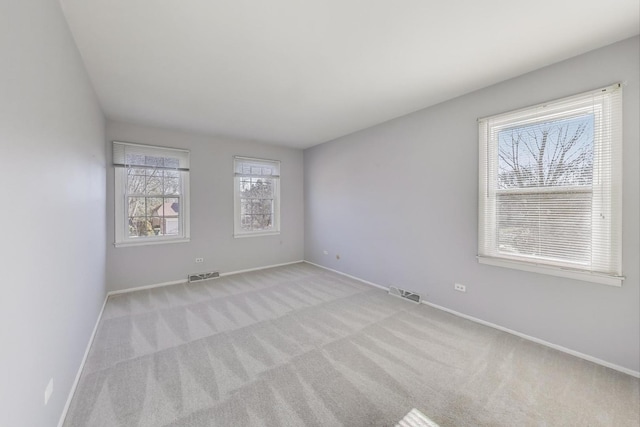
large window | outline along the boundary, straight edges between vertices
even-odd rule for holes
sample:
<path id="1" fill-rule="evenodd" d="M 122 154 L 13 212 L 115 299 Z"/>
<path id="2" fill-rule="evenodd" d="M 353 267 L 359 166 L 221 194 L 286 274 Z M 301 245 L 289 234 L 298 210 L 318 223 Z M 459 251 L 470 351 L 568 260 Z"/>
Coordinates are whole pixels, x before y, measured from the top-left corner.
<path id="1" fill-rule="evenodd" d="M 189 237 L 189 201 L 188 197 L 189 181 L 189 151 L 120 142 L 113 142 L 113 159 L 115 170 L 115 246 L 187 241 Z"/>
<path id="2" fill-rule="evenodd" d="M 276 234 L 280 231 L 279 204 L 280 192 L 279 188 L 280 168 L 280 161 L 256 159 L 236 156 L 234 160 L 234 169 L 235 173 L 234 184 L 235 213 L 234 230 L 235 237 L 243 237 L 261 235 Z"/>
<path id="3" fill-rule="evenodd" d="M 479 198 L 479 261 L 483 263 L 516 268 L 614 285 L 621 285 L 621 198 L 622 182 L 621 89 L 619 84 L 606 88 L 537 106 L 479 120 L 480 161 Z"/>

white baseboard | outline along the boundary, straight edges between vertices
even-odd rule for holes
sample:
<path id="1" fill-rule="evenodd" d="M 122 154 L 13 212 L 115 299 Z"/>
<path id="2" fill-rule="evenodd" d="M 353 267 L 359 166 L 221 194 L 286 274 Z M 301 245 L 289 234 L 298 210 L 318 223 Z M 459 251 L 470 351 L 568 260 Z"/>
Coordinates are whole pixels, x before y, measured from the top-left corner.
<path id="1" fill-rule="evenodd" d="M 272 268 L 278 267 L 295 264 L 304 262 L 304 260 L 296 260 L 298 261 L 294 261 L 283 263 L 271 265 L 259 267 L 247 269 L 234 271 L 233 272 L 221 273 L 220 276 L 221 277 L 233 275 L 243 273 L 255 271 Z"/>
<path id="2" fill-rule="evenodd" d="M 106 295 L 101 309 L 98 316 L 91 335 L 88 342 L 83 358 L 79 367 L 74 381 L 71 388 L 66 402 L 59 420 L 58 427 L 62 427 L 64 423 L 66 416 L 77 387 L 85 364 L 91 347 L 95 338 L 96 333 L 105 308 L 107 303 L 108 295 Z"/>
<path id="3" fill-rule="evenodd" d="M 554 349 L 568 354 L 594 363 L 632 376 L 640 379 L 640 372 L 629 369 L 603 360 L 559 345 L 504 327 L 493 323 L 446 308 L 423 300 L 422 303 L 465 319 L 514 335 L 519 337 Z"/>
<path id="4" fill-rule="evenodd" d="M 640 372 L 629 369 L 603 360 L 556 344 L 551 343 L 541 339 L 501 326 L 460 312 L 422 300 L 422 303 L 429 306 L 449 313 L 457 316 L 516 336 L 554 349 L 585 360 L 635 377 L 640 379 Z M 346 276 L 364 283 L 381 289 L 388 290 L 388 288 L 384 286 L 320 265 L 305 260 L 306 263 Z"/>
<path id="5" fill-rule="evenodd" d="M 368 281 L 360 278 L 343 272 L 326 267 L 306 260 L 304 262 L 329 271 L 339 274 L 372 286 L 388 291 L 389 289 L 390 288 Z"/>
<path id="6" fill-rule="evenodd" d="M 107 296 L 117 295 L 137 291 L 144 290 L 173 285 L 187 283 L 187 279 L 182 279 L 180 280 L 172 281 L 159 283 L 155 284 L 147 285 L 119 290 L 112 291 L 108 292 Z"/>
<path id="7" fill-rule="evenodd" d="M 132 292 L 149 289 L 173 285 L 185 283 L 189 281 L 186 279 L 180 279 L 182 280 L 171 281 L 148 285 L 141 286 L 119 290 L 111 291 L 107 293 L 107 296 L 122 294 Z M 230 272 L 220 273 L 220 277 L 223 277 L 243 273 L 278 267 L 304 262 L 304 260 L 298 260 L 289 262 L 271 265 L 263 266 L 247 269 L 239 270 Z"/>

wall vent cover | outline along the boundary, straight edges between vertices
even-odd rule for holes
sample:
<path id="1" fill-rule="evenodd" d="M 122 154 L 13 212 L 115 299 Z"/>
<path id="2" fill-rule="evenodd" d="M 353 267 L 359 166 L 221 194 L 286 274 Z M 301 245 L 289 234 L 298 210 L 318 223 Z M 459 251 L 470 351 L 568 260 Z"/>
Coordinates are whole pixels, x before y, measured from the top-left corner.
<path id="1" fill-rule="evenodd" d="M 419 304 L 422 300 L 422 296 L 418 294 L 411 291 L 406 290 L 391 286 L 389 289 L 389 293 L 390 295 L 405 299 Z"/>
<path id="2" fill-rule="evenodd" d="M 188 277 L 188 282 L 190 283 L 195 282 L 212 279 L 219 278 L 220 276 L 219 272 L 215 271 L 214 272 L 210 272 L 195 274 L 189 274 Z"/>

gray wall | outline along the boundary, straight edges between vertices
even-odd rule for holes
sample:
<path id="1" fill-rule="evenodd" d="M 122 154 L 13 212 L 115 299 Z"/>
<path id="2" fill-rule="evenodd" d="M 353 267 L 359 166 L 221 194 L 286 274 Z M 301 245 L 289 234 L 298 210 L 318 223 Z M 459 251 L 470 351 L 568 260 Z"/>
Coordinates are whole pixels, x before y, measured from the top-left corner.
<path id="1" fill-rule="evenodd" d="M 191 150 L 190 195 L 190 218 L 191 242 L 117 248 L 113 246 L 114 236 L 114 172 L 113 167 L 108 167 L 107 178 L 107 283 L 110 291 L 185 279 L 188 273 L 217 270 L 223 273 L 245 269 L 302 260 L 304 251 L 303 162 L 302 150 L 279 147 L 220 137 L 204 136 L 118 122 L 108 121 L 107 126 L 107 149 L 110 160 L 111 141 L 116 140 L 187 149 Z M 281 231 L 280 235 L 240 238 L 233 238 L 233 155 L 240 155 L 281 161 Z M 195 264 L 195 257 L 204 257 L 204 264 Z"/>
<path id="2" fill-rule="evenodd" d="M 105 177 L 104 120 L 58 2 L 49 0 L 0 1 L 0 156 L 4 181 L 2 186 L 0 280 L 2 292 L 0 299 L 0 426 L 55 426 L 58 422 L 105 297 Z M 44 407 L 44 391 L 50 377 L 54 377 L 54 390 L 48 405 Z"/>
<path id="3" fill-rule="evenodd" d="M 639 203 L 639 38 L 635 37 L 435 106 L 312 148 L 305 151 L 305 259 L 386 286 L 394 284 L 423 293 L 428 301 L 636 371 L 640 370 L 639 265 L 640 258 Z M 477 118 L 527 106 L 607 85 L 619 81 L 627 82 L 624 91 L 624 274 L 628 277 L 621 288 L 478 264 L 476 260 L 477 246 L 478 154 Z M 454 281 L 467 285 L 467 294 L 453 291 Z"/>

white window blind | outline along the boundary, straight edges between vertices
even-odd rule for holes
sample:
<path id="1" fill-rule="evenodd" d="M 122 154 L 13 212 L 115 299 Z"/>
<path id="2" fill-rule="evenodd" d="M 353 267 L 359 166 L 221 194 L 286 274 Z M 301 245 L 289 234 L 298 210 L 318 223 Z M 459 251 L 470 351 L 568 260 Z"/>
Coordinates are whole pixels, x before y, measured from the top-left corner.
<path id="1" fill-rule="evenodd" d="M 484 263 L 519 268 L 615 285 L 619 285 L 622 279 L 621 222 L 622 156 L 622 91 L 620 85 L 616 85 L 540 105 L 479 120 L 479 260 Z"/>
<path id="2" fill-rule="evenodd" d="M 169 148 L 113 141 L 113 160 L 114 166 L 119 167 L 153 168 L 157 169 L 178 170 L 189 171 L 189 151 L 187 150 Z"/>
<path id="3" fill-rule="evenodd" d="M 234 160 L 234 210 L 235 214 L 234 229 L 234 237 L 241 237 L 274 234 L 280 233 L 280 192 L 279 188 L 280 170 L 280 161 L 258 159 L 236 156 Z"/>

